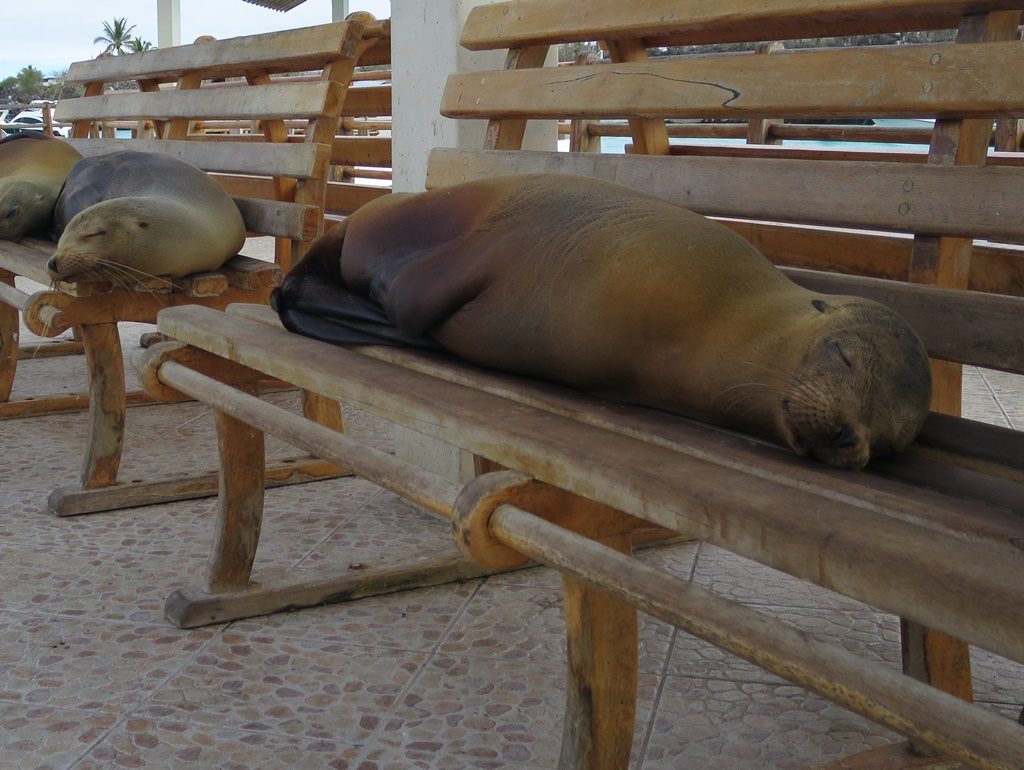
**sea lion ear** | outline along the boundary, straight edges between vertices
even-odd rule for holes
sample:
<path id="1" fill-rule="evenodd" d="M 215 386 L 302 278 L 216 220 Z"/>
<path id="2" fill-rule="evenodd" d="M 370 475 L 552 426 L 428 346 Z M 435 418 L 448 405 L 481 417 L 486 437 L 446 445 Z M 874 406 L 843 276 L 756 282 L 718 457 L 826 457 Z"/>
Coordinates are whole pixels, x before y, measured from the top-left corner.
<path id="1" fill-rule="evenodd" d="M 811 303 L 814 308 L 820 312 L 826 314 L 834 312 L 835 308 L 823 300 L 819 299 L 814 299 Z"/>
<path id="2" fill-rule="evenodd" d="M 138 221 L 137 223 L 138 227 L 143 229 L 148 227 L 149 226 L 149 222 L 145 221 Z"/>
<path id="3" fill-rule="evenodd" d="M 12 204 L 8 210 L 4 213 L 4 218 L 11 218 L 17 215 L 20 211 L 20 206 L 17 204 Z"/>

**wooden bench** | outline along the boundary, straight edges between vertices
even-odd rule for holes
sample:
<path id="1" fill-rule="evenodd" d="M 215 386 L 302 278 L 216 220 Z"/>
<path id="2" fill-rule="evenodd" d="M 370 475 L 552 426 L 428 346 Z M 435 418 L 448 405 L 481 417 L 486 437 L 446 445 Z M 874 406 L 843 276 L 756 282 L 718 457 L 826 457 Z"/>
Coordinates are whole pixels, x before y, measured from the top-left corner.
<path id="1" fill-rule="evenodd" d="M 168 616 L 187 626 L 520 566 L 528 558 L 558 567 L 564 576 L 569 668 L 561 768 L 627 767 L 636 692 L 636 607 L 910 737 L 916 746 L 945 755 L 929 761 L 896 744 L 843 767 L 950 766 L 949 757 L 976 767 L 1021 768 L 1024 728 L 972 705 L 967 644 L 1024 662 L 1024 434 L 959 418 L 962 363 L 1024 374 L 1024 281 L 1021 266 L 1023 170 L 1016 159 L 988 153 L 994 118 L 1024 115 L 1024 92 L 1018 87 L 1024 44 L 1015 39 L 1024 2 L 948 2 L 913 0 L 654 2 L 638 5 L 596 0 L 584 12 L 555 0 L 524 0 L 475 8 L 467 20 L 462 43 L 472 50 L 508 49 L 506 70 L 450 76 L 441 109 L 449 117 L 490 121 L 485 149 L 433 151 L 427 185 L 437 187 L 504 173 L 577 173 L 613 180 L 726 220 L 768 250 L 804 285 L 872 297 L 906 315 L 936 360 L 935 409 L 913 449 L 854 474 L 809 463 L 778 447 L 663 413 L 605 402 L 557 387 L 487 372 L 441 356 L 383 348 L 340 349 L 283 332 L 263 307 L 173 308 L 159 314 L 160 329 L 180 341 L 147 351 L 137 362 L 146 386 L 155 397 L 190 395 L 217 409 L 224 491 L 205 586 L 170 597 Z M 331 459 L 451 521 L 456 542 L 479 567 L 463 562 L 290 584 L 250 584 L 261 515 L 262 431 Z M 628 558 L 639 533 L 650 538 L 653 526 L 708 542 L 904 618 L 904 674 L 810 638 L 798 629 Z M 670 144 L 665 119 L 740 117 L 758 120 L 907 115 L 936 118 L 928 155 L 865 158 L 852 151 L 806 157 L 783 146 L 753 146 L 726 153 Z M 348 437 L 276 408 L 194 369 L 206 357 L 235 362 L 239 379 L 254 371 L 360 405 L 475 455 L 480 476 L 464 486 L 361 445 Z M 757 41 L 938 28 L 958 29 L 956 43 L 676 58 L 650 57 L 649 50 L 675 43 Z M 634 147 L 628 155 L 520 151 L 527 119 L 627 119 Z M 601 39 L 613 62 L 540 70 L 550 45 Z"/>
<path id="2" fill-rule="evenodd" d="M 61 101 L 57 117 L 72 123 L 71 143 L 86 156 L 125 149 L 164 152 L 208 171 L 236 199 L 250 234 L 275 237 L 276 264 L 240 255 L 219 270 L 169 282 L 153 279 L 126 290 L 105 283 L 79 282 L 45 289 L 51 282 L 44 266 L 55 245 L 35 238 L 0 246 L 0 417 L 16 417 L 90 408 L 90 426 L 80 485 L 56 489 L 49 501 L 51 511 L 65 515 L 216 493 L 215 474 L 201 480 L 177 478 L 117 484 L 126 405 L 150 402 L 143 392 L 126 393 L 118 324 L 122 322 L 155 322 L 159 309 L 188 303 L 220 308 L 237 301 L 264 303 L 282 274 L 322 231 L 329 170 L 340 117 L 346 114 L 361 115 L 381 100 L 371 92 L 368 107 L 364 89 L 348 91 L 355 68 L 363 56 L 374 62 L 390 57 L 389 26 L 386 22 L 340 23 L 196 44 L 74 63 L 67 80 L 84 88 L 84 97 Z M 18 350 L 19 315 L 34 334 L 52 338 L 74 328 L 87 355 L 89 390 L 69 395 L 10 398 L 19 357 L 34 357 L 39 350 Z M 284 464 L 267 471 L 272 481 L 297 480 L 327 473 L 328 463 Z M 310 401 L 309 408 L 324 420 L 341 420 L 337 405 Z M 108 84 L 134 80 L 138 91 L 108 90 Z M 14 288 L 17 276 L 43 286 Z"/>

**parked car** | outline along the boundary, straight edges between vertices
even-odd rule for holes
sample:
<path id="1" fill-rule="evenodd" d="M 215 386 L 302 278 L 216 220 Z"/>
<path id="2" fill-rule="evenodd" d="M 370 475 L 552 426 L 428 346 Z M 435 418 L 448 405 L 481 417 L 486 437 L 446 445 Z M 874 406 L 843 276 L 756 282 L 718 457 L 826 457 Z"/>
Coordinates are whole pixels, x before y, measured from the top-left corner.
<path id="1" fill-rule="evenodd" d="M 42 132 L 44 128 L 44 120 L 42 110 L 31 109 L 20 112 L 14 117 L 0 122 L 0 129 L 10 135 L 24 131 L 35 131 Z M 70 135 L 71 126 L 54 123 L 53 130 L 55 135 L 66 137 Z"/>

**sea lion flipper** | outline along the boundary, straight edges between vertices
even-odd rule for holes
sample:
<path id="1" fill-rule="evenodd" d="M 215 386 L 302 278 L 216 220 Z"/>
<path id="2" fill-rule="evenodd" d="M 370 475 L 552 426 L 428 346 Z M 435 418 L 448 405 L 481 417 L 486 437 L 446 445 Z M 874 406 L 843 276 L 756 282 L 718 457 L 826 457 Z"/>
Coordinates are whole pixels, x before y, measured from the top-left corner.
<path id="1" fill-rule="evenodd" d="M 282 323 L 287 330 L 339 345 L 369 345 L 378 344 L 438 350 L 438 344 L 428 337 L 403 333 L 390 320 L 381 304 L 376 299 L 351 292 L 341 279 L 337 257 L 344 239 L 346 222 L 331 231 L 291 270 L 282 283 L 271 295 L 271 305 L 277 312 Z"/>
<path id="2" fill-rule="evenodd" d="M 406 335 L 389 323 L 377 323 L 360 319 L 358 310 L 354 317 L 339 316 L 336 307 L 334 314 L 330 316 L 289 307 L 279 314 L 283 324 L 290 331 L 341 346 L 384 345 L 432 350 L 440 350 L 440 346 L 430 338 Z"/>

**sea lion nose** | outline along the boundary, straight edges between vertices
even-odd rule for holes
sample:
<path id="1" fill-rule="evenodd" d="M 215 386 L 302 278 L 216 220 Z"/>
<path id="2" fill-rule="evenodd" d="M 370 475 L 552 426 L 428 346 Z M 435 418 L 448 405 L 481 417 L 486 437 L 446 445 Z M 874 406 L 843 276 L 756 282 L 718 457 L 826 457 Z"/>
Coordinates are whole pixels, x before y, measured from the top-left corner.
<path id="1" fill-rule="evenodd" d="M 47 261 L 46 266 L 49 271 L 53 273 L 57 273 L 57 259 L 54 255 Z"/>
<path id="2" fill-rule="evenodd" d="M 840 430 L 833 438 L 832 446 L 838 449 L 855 447 L 859 440 L 859 438 L 853 427 L 845 423 Z"/>

